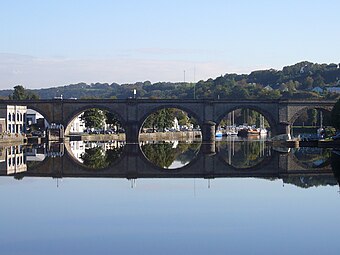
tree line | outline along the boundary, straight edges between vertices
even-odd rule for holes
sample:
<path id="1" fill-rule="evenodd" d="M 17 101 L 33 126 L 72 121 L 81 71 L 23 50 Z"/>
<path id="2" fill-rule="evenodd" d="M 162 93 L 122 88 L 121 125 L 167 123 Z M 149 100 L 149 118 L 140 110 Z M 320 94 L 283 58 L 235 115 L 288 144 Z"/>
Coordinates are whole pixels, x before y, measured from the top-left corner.
<path id="1" fill-rule="evenodd" d="M 138 82 L 132 84 L 102 83 L 95 83 L 91 84 L 81 83 L 58 87 L 43 89 L 27 90 L 30 95 L 35 95 L 43 99 L 49 99 L 63 95 L 63 98 L 112 98 L 125 99 L 133 96 L 133 90 L 137 90 L 137 98 L 168 98 L 191 99 L 195 98 L 200 99 L 206 98 L 217 99 L 255 99 L 259 98 L 263 99 L 296 98 L 318 98 L 333 99 L 339 96 L 336 94 L 327 92 L 326 88 L 330 86 L 336 86 L 340 85 L 340 69 L 338 64 L 318 64 L 305 61 L 290 66 L 286 66 L 281 70 L 270 69 L 254 71 L 249 74 L 228 74 L 222 75 L 213 79 L 203 80 L 196 82 L 161 82 L 151 83 L 150 81 Z M 11 92 L 10 99 L 19 99 L 23 98 L 22 91 L 22 85 L 17 85 L 13 91 L 0 91 L 0 96 L 5 97 Z M 319 86 L 324 92 L 318 93 L 311 90 Z"/>

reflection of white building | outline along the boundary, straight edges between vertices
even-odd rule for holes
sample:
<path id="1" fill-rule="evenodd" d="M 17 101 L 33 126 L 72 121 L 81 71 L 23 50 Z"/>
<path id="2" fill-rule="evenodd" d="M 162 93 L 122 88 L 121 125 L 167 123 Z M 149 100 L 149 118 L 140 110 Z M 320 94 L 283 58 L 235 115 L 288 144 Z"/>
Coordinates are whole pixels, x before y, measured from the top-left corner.
<path id="1" fill-rule="evenodd" d="M 82 163 L 84 161 L 81 158 L 81 156 L 84 152 L 85 154 L 85 145 L 83 141 L 70 141 L 70 148 L 72 153 L 76 159 Z"/>
<path id="2" fill-rule="evenodd" d="M 70 148 L 73 155 L 78 161 L 82 163 L 83 161 L 81 158 L 82 154 L 86 153 L 86 149 L 89 149 L 98 147 L 102 149 L 103 153 L 104 153 L 108 150 L 119 148 L 123 146 L 124 146 L 125 142 L 120 141 L 104 142 L 94 142 L 74 141 L 70 141 Z"/>
<path id="3" fill-rule="evenodd" d="M 26 147 L 25 156 L 26 154 L 26 160 L 29 161 L 41 162 L 42 161 L 46 158 L 46 154 L 45 149 L 42 145 L 41 147 Z"/>
<path id="4" fill-rule="evenodd" d="M 18 134 L 24 132 L 25 128 L 27 107 L 26 106 L 8 105 L 1 105 L 0 108 L 0 117 L 2 121 L 0 119 L 0 123 L 1 127 L 0 128 L 1 132 L 5 132 L 6 131 L 9 133 Z"/>
<path id="5" fill-rule="evenodd" d="M 24 154 L 23 147 L 20 145 L 16 146 L 12 146 L 4 148 L 3 147 L 1 151 L 0 162 L 0 170 L 1 172 L 5 172 L 7 175 L 24 172 L 27 171 L 26 158 Z"/>
<path id="6" fill-rule="evenodd" d="M 85 131 L 86 127 L 85 128 L 85 123 L 81 118 L 83 114 L 83 113 L 79 115 L 73 120 L 73 121 L 71 125 L 70 132 L 73 133 L 83 133 Z"/>

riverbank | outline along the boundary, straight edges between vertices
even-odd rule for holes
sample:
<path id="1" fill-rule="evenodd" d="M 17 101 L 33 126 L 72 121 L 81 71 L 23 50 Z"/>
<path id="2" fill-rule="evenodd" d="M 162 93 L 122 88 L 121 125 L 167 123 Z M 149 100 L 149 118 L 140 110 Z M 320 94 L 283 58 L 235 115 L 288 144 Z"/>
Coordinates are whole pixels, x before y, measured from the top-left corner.
<path id="1" fill-rule="evenodd" d="M 285 147 L 290 148 L 309 147 L 330 148 L 340 148 L 340 140 L 322 140 L 308 141 L 291 140 L 287 141 L 268 141 L 267 143 L 275 147 Z"/>
<path id="2" fill-rule="evenodd" d="M 27 142 L 27 137 L 22 135 L 11 134 L 7 135 L 1 134 L 0 137 L 0 143 L 3 144 L 26 144 Z"/>
<path id="3" fill-rule="evenodd" d="M 184 132 L 166 132 L 144 133 L 140 133 L 139 137 L 140 141 L 153 140 L 177 140 L 192 139 L 196 139 L 201 138 L 201 132 L 199 131 L 186 131 Z M 71 141 L 107 141 L 116 140 L 120 141 L 125 140 L 125 134 L 78 134 L 76 135 L 72 135 L 68 136 Z"/>

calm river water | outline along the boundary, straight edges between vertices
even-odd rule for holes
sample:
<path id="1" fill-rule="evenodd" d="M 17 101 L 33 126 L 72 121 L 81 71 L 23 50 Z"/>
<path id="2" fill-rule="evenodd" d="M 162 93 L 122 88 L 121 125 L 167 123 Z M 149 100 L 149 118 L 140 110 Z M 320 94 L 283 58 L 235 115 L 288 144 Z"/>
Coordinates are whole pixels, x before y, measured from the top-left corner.
<path id="1" fill-rule="evenodd" d="M 217 141 L 213 146 L 187 141 L 164 141 L 160 142 L 146 141 L 138 145 L 127 145 L 122 142 L 76 142 L 25 147 L 13 146 L 1 148 L 0 169 L 0 199 L 1 203 L 0 218 L 0 254 L 238 254 L 339 254 L 337 231 L 340 226 L 339 163 L 339 152 L 328 149 L 312 148 L 289 149 L 269 147 L 263 140 L 244 140 L 236 138 Z"/>

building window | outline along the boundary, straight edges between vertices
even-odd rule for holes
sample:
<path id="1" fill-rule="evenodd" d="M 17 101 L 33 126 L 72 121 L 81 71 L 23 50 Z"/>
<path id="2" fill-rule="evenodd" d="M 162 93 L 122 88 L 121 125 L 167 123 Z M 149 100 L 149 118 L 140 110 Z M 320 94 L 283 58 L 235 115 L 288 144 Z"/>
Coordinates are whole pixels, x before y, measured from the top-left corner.
<path id="1" fill-rule="evenodd" d="M 20 116 L 18 112 L 17 115 L 17 121 L 20 121 Z"/>
<path id="2" fill-rule="evenodd" d="M 8 161 L 8 165 L 10 168 L 11 164 L 11 158 L 9 158 Z"/>
<path id="3" fill-rule="evenodd" d="M 8 131 L 11 132 L 11 124 L 8 124 Z"/>
<path id="4" fill-rule="evenodd" d="M 13 113 L 12 116 L 12 121 L 15 121 L 15 113 Z"/>
<path id="5" fill-rule="evenodd" d="M 11 121 L 11 115 L 12 114 L 8 113 L 8 120 Z"/>

